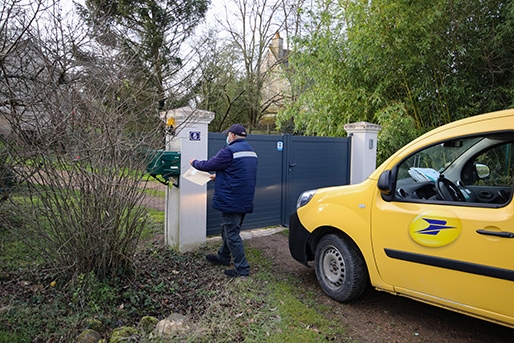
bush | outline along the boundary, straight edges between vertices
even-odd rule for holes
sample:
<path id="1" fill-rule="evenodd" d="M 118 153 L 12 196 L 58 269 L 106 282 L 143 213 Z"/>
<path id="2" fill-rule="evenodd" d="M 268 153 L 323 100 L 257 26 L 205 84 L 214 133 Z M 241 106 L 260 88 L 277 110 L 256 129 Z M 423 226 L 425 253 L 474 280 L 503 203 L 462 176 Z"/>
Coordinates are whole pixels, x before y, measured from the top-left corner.
<path id="1" fill-rule="evenodd" d="M 417 128 L 414 118 L 408 114 L 404 104 L 399 103 L 390 106 L 381 111 L 377 116 L 378 122 L 382 128 L 379 133 L 377 155 L 377 165 L 379 165 L 383 162 L 390 156 L 402 147 L 417 137 L 422 133 Z"/>
<path id="2" fill-rule="evenodd" d="M 0 201 L 5 200 L 9 195 L 12 189 L 15 184 L 15 178 L 12 167 L 8 161 L 8 152 L 4 145 L 0 143 Z M 2 140 L 0 137 L 0 142 Z"/>

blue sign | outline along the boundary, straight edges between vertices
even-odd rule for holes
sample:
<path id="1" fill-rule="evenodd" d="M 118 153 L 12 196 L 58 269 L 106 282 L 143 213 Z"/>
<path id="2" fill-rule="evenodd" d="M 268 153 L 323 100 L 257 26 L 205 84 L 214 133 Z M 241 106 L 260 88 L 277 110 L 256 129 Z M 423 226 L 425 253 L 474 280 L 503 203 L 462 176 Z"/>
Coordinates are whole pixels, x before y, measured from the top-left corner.
<path id="1" fill-rule="evenodd" d="M 278 151 L 282 151 L 283 149 L 283 143 L 282 141 L 278 141 L 277 144 L 277 149 Z"/>
<path id="2" fill-rule="evenodd" d="M 197 131 L 190 131 L 189 134 L 189 140 L 192 141 L 200 141 L 201 139 L 201 132 Z"/>

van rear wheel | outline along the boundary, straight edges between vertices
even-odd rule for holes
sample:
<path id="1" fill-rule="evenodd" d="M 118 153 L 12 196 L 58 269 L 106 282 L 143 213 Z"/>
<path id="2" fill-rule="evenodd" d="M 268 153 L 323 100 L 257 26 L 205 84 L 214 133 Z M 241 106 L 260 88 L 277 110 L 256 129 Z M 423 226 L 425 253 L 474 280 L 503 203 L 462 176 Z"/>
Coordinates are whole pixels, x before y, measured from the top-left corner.
<path id="1" fill-rule="evenodd" d="M 334 300 L 342 302 L 348 302 L 356 299 L 361 296 L 365 289 L 368 281 L 368 275 L 364 260 L 358 249 L 353 242 L 343 239 L 333 233 L 322 238 L 316 248 L 315 253 L 315 270 L 317 278 L 324 292 Z"/>

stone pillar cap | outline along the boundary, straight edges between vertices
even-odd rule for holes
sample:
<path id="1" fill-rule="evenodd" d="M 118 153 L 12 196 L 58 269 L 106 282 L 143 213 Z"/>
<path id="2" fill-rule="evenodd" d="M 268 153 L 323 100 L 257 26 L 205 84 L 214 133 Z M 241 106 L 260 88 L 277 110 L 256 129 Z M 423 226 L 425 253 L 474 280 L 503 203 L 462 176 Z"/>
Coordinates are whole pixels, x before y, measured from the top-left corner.
<path id="1" fill-rule="evenodd" d="M 344 124 L 344 129 L 348 132 L 365 131 L 376 132 L 380 131 L 382 127 L 380 125 L 367 122 L 358 122 L 356 123 Z"/>
<path id="2" fill-rule="evenodd" d="M 198 122 L 205 122 L 210 123 L 214 118 L 214 112 L 203 110 L 198 109 L 190 107 L 183 107 L 175 109 L 161 112 L 159 115 L 161 120 L 165 122 L 170 118 L 174 118 L 178 122 L 185 122 L 185 121 L 193 123 Z"/>

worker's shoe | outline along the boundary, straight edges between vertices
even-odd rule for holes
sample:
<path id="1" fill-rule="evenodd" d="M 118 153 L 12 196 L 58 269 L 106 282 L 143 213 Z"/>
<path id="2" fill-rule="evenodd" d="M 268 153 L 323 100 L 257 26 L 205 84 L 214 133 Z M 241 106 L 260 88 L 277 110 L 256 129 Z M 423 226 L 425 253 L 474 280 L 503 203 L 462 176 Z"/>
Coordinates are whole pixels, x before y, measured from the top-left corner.
<path id="1" fill-rule="evenodd" d="M 224 273 L 226 275 L 229 277 L 233 277 L 233 278 L 241 276 L 249 276 L 249 272 L 240 274 L 235 271 L 236 270 L 228 269 L 230 270 L 225 270 Z"/>
<path id="2" fill-rule="evenodd" d="M 219 259 L 217 255 L 208 254 L 210 255 L 206 255 L 206 258 L 210 263 L 218 265 L 222 265 L 229 266 L 230 264 L 230 262 L 224 262 Z"/>

